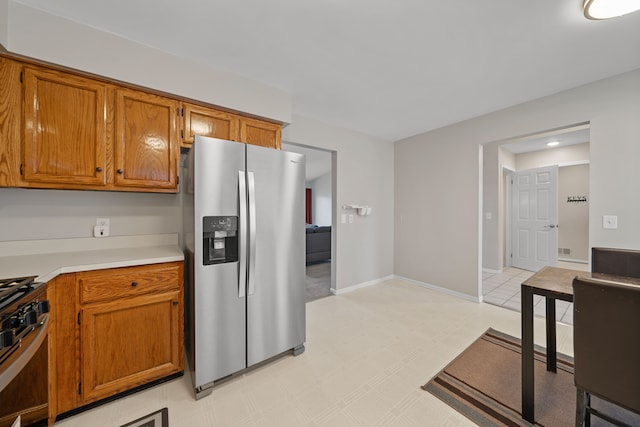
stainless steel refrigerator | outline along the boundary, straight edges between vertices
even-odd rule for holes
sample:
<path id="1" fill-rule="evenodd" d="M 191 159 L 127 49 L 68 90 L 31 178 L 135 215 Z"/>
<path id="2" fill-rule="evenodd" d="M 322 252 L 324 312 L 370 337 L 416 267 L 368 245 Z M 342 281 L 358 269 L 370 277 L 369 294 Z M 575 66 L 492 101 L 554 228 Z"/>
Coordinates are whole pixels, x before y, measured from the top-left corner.
<path id="1" fill-rule="evenodd" d="M 187 158 L 187 182 L 184 200 L 185 251 L 187 264 L 186 291 L 186 338 L 187 357 L 197 399 L 209 394 L 217 381 L 288 351 L 299 354 L 304 351 L 305 334 L 304 233 L 304 199 L 305 159 L 303 155 L 218 139 L 197 136 Z"/>

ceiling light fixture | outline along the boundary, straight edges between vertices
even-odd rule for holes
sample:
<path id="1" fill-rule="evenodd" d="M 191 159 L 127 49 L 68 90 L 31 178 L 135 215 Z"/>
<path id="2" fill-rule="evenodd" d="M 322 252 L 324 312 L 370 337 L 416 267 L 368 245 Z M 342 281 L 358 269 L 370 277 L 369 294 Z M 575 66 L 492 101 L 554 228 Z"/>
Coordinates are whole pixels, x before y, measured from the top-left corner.
<path id="1" fill-rule="evenodd" d="M 557 141 L 551 141 L 553 142 L 548 142 L 546 145 L 550 147 L 554 147 L 559 145 L 560 143 Z"/>
<path id="2" fill-rule="evenodd" d="M 584 14 L 586 18 L 594 20 L 599 20 L 617 17 L 640 10 L 640 0 L 584 0 Z"/>

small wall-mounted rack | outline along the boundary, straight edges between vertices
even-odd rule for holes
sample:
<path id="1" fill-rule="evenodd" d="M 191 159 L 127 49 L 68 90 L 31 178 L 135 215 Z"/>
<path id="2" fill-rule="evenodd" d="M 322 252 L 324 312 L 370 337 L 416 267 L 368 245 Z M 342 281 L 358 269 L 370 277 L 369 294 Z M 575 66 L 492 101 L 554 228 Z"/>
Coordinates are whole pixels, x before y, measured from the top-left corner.
<path id="1" fill-rule="evenodd" d="M 358 215 L 361 216 L 367 216 L 371 214 L 372 212 L 372 208 L 368 206 L 365 206 L 352 204 L 350 205 L 342 205 L 342 209 L 345 210 L 352 209 L 356 210 Z"/>
<path id="2" fill-rule="evenodd" d="M 567 199 L 567 203 L 586 203 L 587 201 L 587 196 L 568 196 Z"/>

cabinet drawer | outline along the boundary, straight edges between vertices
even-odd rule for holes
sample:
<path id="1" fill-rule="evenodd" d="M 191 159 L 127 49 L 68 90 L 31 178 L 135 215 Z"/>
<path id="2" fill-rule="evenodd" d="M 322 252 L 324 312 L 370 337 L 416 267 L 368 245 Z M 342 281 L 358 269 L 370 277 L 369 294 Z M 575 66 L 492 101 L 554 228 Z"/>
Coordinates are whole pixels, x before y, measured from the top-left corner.
<path id="1" fill-rule="evenodd" d="M 77 273 L 77 277 L 80 288 L 80 300 L 82 304 L 111 300 L 115 298 L 132 297 L 147 294 L 156 294 L 179 289 L 182 282 L 182 271 L 180 262 L 163 264 L 137 266 Z"/>

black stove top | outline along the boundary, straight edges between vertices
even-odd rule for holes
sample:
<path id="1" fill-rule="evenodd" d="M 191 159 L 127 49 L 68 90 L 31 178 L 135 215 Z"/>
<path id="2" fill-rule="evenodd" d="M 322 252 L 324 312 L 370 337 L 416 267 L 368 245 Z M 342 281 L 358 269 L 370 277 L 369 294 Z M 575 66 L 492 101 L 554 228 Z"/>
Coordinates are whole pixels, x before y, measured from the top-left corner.
<path id="1" fill-rule="evenodd" d="M 35 276 L 27 276 L 23 277 L 6 279 L 0 279 L 0 314 L 15 301 L 22 298 L 37 289 L 43 284 L 35 281 Z"/>
<path id="2" fill-rule="evenodd" d="M 24 367 L 45 339 L 48 326 L 49 303 L 46 299 L 46 282 L 35 282 L 35 276 L 6 279 L 0 279 L 0 391 L 7 386 Z"/>

